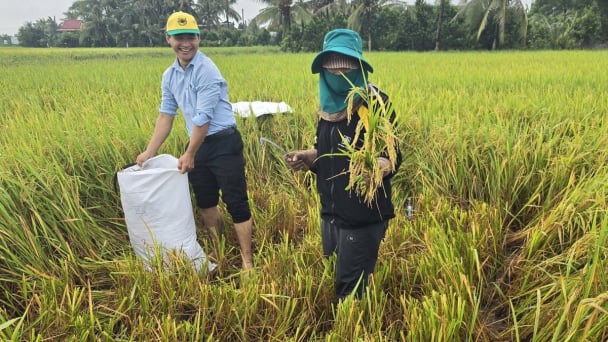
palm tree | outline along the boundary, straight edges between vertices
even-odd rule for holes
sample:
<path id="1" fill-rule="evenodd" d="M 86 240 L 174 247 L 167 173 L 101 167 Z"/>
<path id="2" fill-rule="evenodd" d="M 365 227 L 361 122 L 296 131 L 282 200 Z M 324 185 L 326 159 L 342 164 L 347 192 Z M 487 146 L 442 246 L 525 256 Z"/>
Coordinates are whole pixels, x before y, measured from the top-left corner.
<path id="1" fill-rule="evenodd" d="M 258 15 L 254 18 L 258 24 L 262 25 L 268 23 L 269 30 L 278 30 L 282 28 L 283 36 L 286 36 L 290 29 L 293 22 L 297 21 L 306 22 L 312 18 L 311 11 L 311 3 L 307 1 L 299 0 L 295 2 L 292 0 L 257 0 L 263 3 L 269 5 L 269 6 L 262 9 Z"/>
<path id="2" fill-rule="evenodd" d="M 332 15 L 341 14 L 345 15 L 347 18 L 352 13 L 353 7 L 349 0 L 313 0 L 312 7 L 312 12 L 316 15 L 324 15 L 328 16 Z"/>
<path id="3" fill-rule="evenodd" d="M 445 8 L 448 4 L 448 0 L 439 0 L 439 11 L 438 15 L 436 32 L 435 39 L 435 51 L 439 51 L 440 49 L 441 34 L 443 22 L 443 17 L 445 12 Z"/>
<path id="4" fill-rule="evenodd" d="M 117 8 L 117 3 L 111 0 L 77 0 L 70 6 L 70 11 L 75 14 L 86 23 L 81 38 L 89 41 L 92 46 L 101 47 L 114 46 L 115 42 L 114 32 L 112 30 L 115 22 L 112 18 Z"/>
<path id="5" fill-rule="evenodd" d="M 348 19 L 348 27 L 356 31 L 361 32 L 362 35 L 367 35 L 368 41 L 368 50 L 371 51 L 372 45 L 373 19 L 375 14 L 379 12 L 380 7 L 386 6 L 403 7 L 407 7 L 407 5 L 403 2 L 395 0 L 358 0 L 354 2 L 354 9 Z"/>
<path id="6" fill-rule="evenodd" d="M 236 4 L 237 0 L 225 0 L 224 13 L 226 18 L 226 22 L 229 26 L 230 24 L 230 19 L 235 19 L 233 20 L 237 22 L 241 20 L 241 16 L 239 14 L 236 10 L 232 8 L 232 5 Z"/>
<path id="7" fill-rule="evenodd" d="M 141 29 L 146 37 L 147 37 L 150 45 L 164 44 L 164 38 L 162 33 L 166 23 L 167 17 L 172 13 L 177 11 L 194 12 L 192 7 L 190 5 L 189 1 L 185 0 L 173 1 L 175 0 L 134 0 L 135 2 L 134 7 L 141 16 L 142 18 Z"/>
<path id="8" fill-rule="evenodd" d="M 195 6 L 195 10 L 199 24 L 206 28 L 218 28 L 221 24 L 221 15 L 226 13 L 225 3 L 215 0 L 198 0 Z"/>
<path id="9" fill-rule="evenodd" d="M 456 17 L 463 16 L 473 27 L 477 27 L 477 40 L 479 41 L 484 32 L 490 32 L 494 31 L 492 39 L 492 49 L 503 46 L 505 39 L 505 25 L 509 8 L 513 9 L 512 13 L 516 13 L 517 17 L 515 19 L 519 25 L 517 33 L 519 38 L 525 42 L 525 38 L 527 34 L 527 26 L 528 22 L 526 10 L 521 0 L 464 0 L 461 10 L 457 13 Z"/>

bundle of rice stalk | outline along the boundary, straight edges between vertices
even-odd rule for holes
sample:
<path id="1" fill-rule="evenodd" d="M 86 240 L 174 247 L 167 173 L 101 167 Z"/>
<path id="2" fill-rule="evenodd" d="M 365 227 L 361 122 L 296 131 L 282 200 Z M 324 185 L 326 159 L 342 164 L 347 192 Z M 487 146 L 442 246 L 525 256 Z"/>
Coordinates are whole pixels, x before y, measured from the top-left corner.
<path id="1" fill-rule="evenodd" d="M 383 189 L 383 177 L 386 166 L 382 167 L 379 163 L 380 156 L 389 160 L 389 171 L 392 172 L 396 170 L 398 142 L 395 132 L 395 119 L 391 103 L 386 103 L 376 89 L 368 86 L 364 88 L 353 86 L 347 97 L 347 119 L 349 123 L 352 118 L 355 104 L 362 103 L 356 110 L 359 120 L 355 129 L 355 135 L 351 142 L 343 138 L 345 149 L 342 154 L 350 158 L 349 169 L 349 183 L 346 189 L 355 191 L 358 196 L 362 197 L 367 205 L 371 206 L 378 190 Z M 356 146 L 361 136 L 363 143 L 361 147 Z"/>

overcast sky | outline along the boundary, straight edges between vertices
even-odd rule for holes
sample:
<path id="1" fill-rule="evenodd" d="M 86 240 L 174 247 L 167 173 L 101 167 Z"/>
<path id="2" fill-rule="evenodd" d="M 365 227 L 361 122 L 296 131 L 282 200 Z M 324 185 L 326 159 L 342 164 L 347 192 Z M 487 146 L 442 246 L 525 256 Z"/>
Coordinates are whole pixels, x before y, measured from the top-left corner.
<path id="1" fill-rule="evenodd" d="M 35 22 L 40 19 L 49 17 L 54 17 L 59 24 L 63 17 L 62 13 L 67 11 L 70 6 L 75 0 L 0 0 L 0 34 L 7 34 L 12 35 L 17 33 L 19 28 L 29 22 Z M 233 8 L 239 12 L 247 21 L 256 16 L 262 7 L 257 0 L 238 0 L 236 5 Z M 529 5 L 533 0 L 523 0 L 524 3 Z M 427 2 L 434 3 L 434 0 L 427 0 Z M 406 2 L 415 2 L 413 0 Z"/>
<path id="2" fill-rule="evenodd" d="M 12 35 L 17 33 L 19 28 L 29 22 L 35 22 L 42 18 L 55 17 L 56 22 L 60 23 L 63 17 L 63 13 L 67 11 L 71 5 L 76 0 L 0 0 L 0 34 L 7 34 Z M 238 0 L 236 5 L 232 7 L 238 11 L 240 15 L 244 15 L 245 19 L 249 20 L 257 15 L 259 11 L 262 7 L 257 0 Z"/>

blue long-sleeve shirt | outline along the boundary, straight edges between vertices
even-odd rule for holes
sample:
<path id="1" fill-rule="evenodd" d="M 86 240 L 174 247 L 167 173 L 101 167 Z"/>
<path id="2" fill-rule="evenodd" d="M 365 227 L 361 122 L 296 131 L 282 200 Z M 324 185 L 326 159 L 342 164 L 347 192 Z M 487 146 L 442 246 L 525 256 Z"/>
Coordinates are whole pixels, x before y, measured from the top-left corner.
<path id="1" fill-rule="evenodd" d="M 184 70 L 177 59 L 163 74 L 161 87 L 162 93 L 162 99 L 159 108 L 159 112 L 171 115 L 176 115 L 179 108 L 184 116 L 188 133 L 191 137 L 194 125 L 201 126 L 209 122 L 208 136 L 222 130 L 236 125 L 236 119 L 229 99 L 227 83 L 217 67 L 209 57 L 198 51 L 192 60 Z"/>

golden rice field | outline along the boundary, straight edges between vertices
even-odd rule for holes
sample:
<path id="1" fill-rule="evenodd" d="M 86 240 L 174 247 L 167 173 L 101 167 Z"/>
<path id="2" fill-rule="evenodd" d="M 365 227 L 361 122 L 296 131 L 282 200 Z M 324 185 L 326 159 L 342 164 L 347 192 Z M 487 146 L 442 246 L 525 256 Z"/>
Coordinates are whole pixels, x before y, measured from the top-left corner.
<path id="1" fill-rule="evenodd" d="M 401 53 L 369 53 L 365 55 L 376 70 L 371 79 L 391 96 L 400 119 L 397 129 L 405 159 L 394 181 L 397 218 L 391 221 L 370 288 L 361 300 L 349 299 L 336 306 L 333 301 L 333 260 L 322 258 L 317 201 L 312 174 L 290 172 L 275 150 L 259 145 L 263 136 L 290 150 L 309 147 L 313 143 L 318 80 L 309 72 L 313 54 L 287 54 L 268 49 L 201 49 L 214 59 L 229 83 L 232 101 L 284 101 L 295 109 L 293 114 L 237 119 L 244 138 L 250 196 L 254 218 L 255 272 L 247 276 L 240 274 L 236 239 L 230 229 L 218 251 L 219 271 L 212 280 L 196 272 L 177 255 L 168 269 L 157 265 L 147 271 L 131 250 L 118 196 L 113 184 L 114 174 L 145 148 L 157 115 L 161 73 L 173 60 L 171 49 L 34 49 L 6 48 L 0 52 L 0 340 L 17 341 L 606 341 L 608 336 L 608 51 Z M 178 155 L 188 139 L 181 119 L 161 152 Z M 408 221 L 404 205 L 409 197 L 415 205 L 414 218 Z M 204 230 L 199 228 L 199 241 L 208 252 L 211 244 Z"/>

